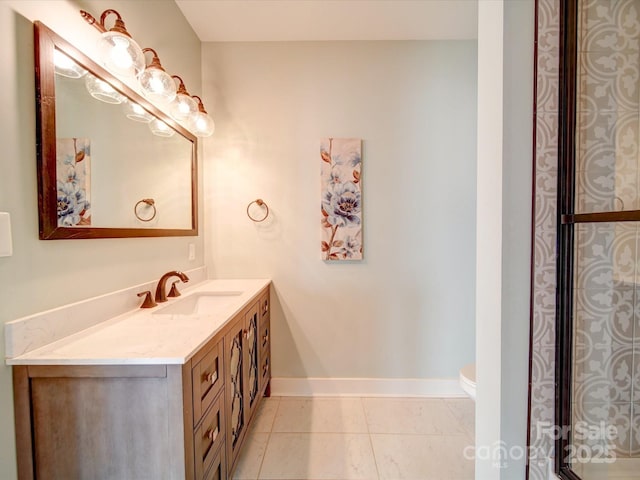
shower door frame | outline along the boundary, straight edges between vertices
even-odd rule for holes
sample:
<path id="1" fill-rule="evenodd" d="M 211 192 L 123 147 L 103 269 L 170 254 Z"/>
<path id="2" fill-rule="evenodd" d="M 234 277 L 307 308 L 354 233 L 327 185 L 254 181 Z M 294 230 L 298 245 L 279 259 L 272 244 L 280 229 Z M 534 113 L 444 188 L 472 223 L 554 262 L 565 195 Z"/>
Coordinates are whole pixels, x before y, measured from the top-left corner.
<path id="1" fill-rule="evenodd" d="M 562 479 L 581 480 L 580 476 L 573 472 L 570 460 L 565 452 L 571 452 L 572 401 L 573 329 L 574 249 L 574 235 L 575 225 L 584 223 L 640 221 L 640 210 L 616 211 L 592 213 L 575 213 L 575 163 L 578 63 L 578 5 L 580 0 L 562 0 L 560 4 L 559 126 L 558 151 L 557 268 L 556 319 L 556 345 L 555 370 L 556 378 L 555 423 L 560 432 L 568 432 L 568 435 L 557 435 L 555 442 L 555 471 Z"/>

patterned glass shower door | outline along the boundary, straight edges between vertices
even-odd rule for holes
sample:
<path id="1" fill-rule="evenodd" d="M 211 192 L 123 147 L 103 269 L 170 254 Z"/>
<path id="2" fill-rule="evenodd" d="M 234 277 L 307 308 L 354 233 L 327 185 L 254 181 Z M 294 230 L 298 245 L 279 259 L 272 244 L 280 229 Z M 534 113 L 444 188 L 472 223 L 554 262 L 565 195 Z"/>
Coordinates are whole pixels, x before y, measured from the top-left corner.
<path id="1" fill-rule="evenodd" d="M 637 287 L 639 223 L 634 222 L 606 222 L 602 223 L 583 223 L 575 225 L 573 309 L 573 349 L 571 445 L 564 453 L 572 465 L 572 469 L 585 480 L 608 478 L 616 472 L 628 469 L 633 458 L 640 460 L 640 327 L 640 292 Z M 630 471 L 635 479 L 640 462 Z"/>
<path id="2" fill-rule="evenodd" d="M 569 39 L 575 34 L 575 43 L 565 43 L 564 73 L 574 73 L 564 86 L 565 106 L 565 138 L 561 140 L 560 195 L 561 213 L 559 270 L 566 280 L 559 282 L 560 331 L 566 325 L 571 348 L 569 385 L 564 411 L 571 414 L 560 426 L 569 424 L 569 430 L 555 432 L 568 438 L 559 454 L 572 471 L 584 480 L 614 478 L 637 478 L 640 470 L 640 288 L 639 251 L 640 243 L 640 158 L 638 146 L 640 125 L 640 0 L 572 0 L 565 3 L 565 13 L 573 17 L 575 23 L 565 21 L 564 27 Z"/>

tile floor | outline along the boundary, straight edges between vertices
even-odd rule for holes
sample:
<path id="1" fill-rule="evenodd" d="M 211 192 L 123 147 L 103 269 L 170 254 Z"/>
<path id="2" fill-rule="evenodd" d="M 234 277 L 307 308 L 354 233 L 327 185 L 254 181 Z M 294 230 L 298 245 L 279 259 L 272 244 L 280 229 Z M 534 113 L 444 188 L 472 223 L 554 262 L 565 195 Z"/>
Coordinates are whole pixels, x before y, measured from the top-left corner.
<path id="1" fill-rule="evenodd" d="M 374 480 L 378 479 L 393 480 L 407 479 L 418 480 L 474 480 L 474 462 L 463 458 L 463 449 L 474 442 L 474 402 L 465 398 L 440 399 L 378 398 L 332 398 L 272 397 L 264 399 L 249 432 L 233 478 L 239 480 L 255 479 L 336 480 Z"/>

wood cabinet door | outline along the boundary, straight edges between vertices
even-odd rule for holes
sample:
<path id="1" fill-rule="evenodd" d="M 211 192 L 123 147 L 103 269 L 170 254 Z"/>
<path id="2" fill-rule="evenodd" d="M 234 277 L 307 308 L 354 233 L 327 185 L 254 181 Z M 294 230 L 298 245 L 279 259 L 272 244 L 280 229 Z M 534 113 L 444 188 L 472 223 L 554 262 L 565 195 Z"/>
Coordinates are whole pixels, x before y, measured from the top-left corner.
<path id="1" fill-rule="evenodd" d="M 271 369 L 270 360 L 270 311 L 269 290 L 260 298 L 259 302 L 260 316 L 258 324 L 258 337 L 259 351 L 258 362 L 260 380 L 259 383 L 259 392 L 265 392 L 266 397 L 270 395 L 267 389 L 267 385 L 270 379 L 270 373 Z"/>
<path id="2" fill-rule="evenodd" d="M 161 480 L 177 478 L 192 478 L 190 459 L 185 459 L 184 410 L 182 386 L 183 366 L 30 366 L 30 403 L 32 424 L 33 472 L 36 479 L 133 479 L 151 478 Z"/>
<path id="3" fill-rule="evenodd" d="M 244 364 L 245 331 L 244 324 L 244 317 L 240 316 L 234 322 L 233 326 L 224 338 L 225 362 L 225 368 L 226 376 L 225 383 L 227 435 L 227 462 L 230 472 L 233 467 L 243 439 L 248 419 L 245 413 Z"/>
<path id="4" fill-rule="evenodd" d="M 258 401 L 260 373 L 259 372 L 259 349 L 258 332 L 259 304 L 255 303 L 245 315 L 245 343 L 243 363 L 244 363 L 244 400 L 245 404 L 244 408 L 246 419 L 249 420 L 252 416 Z"/>

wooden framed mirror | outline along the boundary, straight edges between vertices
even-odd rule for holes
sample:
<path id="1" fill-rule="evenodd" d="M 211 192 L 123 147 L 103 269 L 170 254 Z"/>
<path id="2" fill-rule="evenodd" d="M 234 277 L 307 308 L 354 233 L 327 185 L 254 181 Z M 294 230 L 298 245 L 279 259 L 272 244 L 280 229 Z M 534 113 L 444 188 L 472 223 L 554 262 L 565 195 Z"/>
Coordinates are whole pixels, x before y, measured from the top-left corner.
<path id="1" fill-rule="evenodd" d="M 194 135 L 43 24 L 34 22 L 35 48 L 39 236 L 42 240 L 171 236 L 194 236 L 198 234 L 197 216 L 197 141 Z"/>

